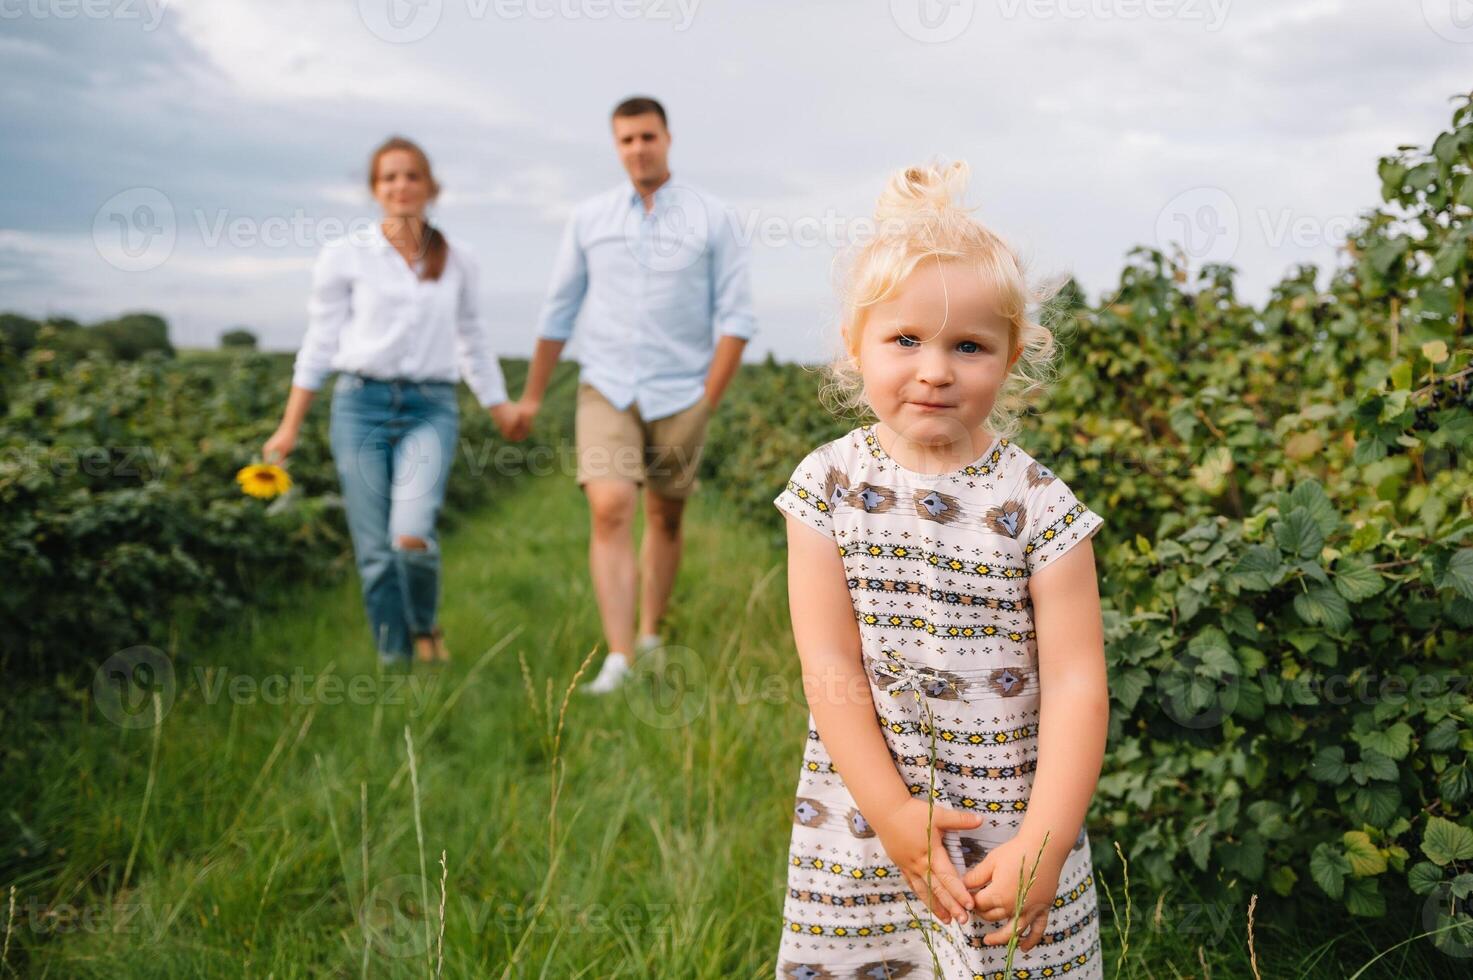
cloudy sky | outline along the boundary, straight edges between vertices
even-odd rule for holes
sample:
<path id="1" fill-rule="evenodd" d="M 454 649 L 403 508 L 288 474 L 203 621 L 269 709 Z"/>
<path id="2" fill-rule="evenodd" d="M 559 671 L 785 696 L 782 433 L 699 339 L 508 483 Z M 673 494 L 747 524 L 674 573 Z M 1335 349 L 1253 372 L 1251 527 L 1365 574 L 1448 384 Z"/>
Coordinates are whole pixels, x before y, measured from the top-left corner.
<path id="1" fill-rule="evenodd" d="M 827 350 L 834 322 L 830 268 L 836 248 L 858 235 L 890 171 L 931 157 L 967 159 L 974 172 L 971 203 L 1043 275 L 1075 274 L 1093 298 L 1108 294 L 1131 247 L 1180 241 L 1195 261 L 1228 260 L 1240 268 L 1240 292 L 1257 300 L 1294 263 L 1329 265 L 1355 214 L 1377 201 L 1376 159 L 1403 143 L 1425 145 L 1448 124 L 1452 96 L 1473 87 L 1473 0 L 63 0 L 0 0 L 0 309 L 92 319 L 140 308 L 164 313 L 180 345 L 212 347 L 221 331 L 242 323 L 273 348 L 294 350 L 302 335 L 311 262 L 323 238 L 375 215 L 363 174 L 369 150 L 388 133 L 405 133 L 427 147 L 445 190 L 433 216 L 481 257 L 486 319 L 503 354 L 525 355 L 563 221 L 575 200 L 625 181 L 608 139 L 607 112 L 621 97 L 657 95 L 671 114 L 673 171 L 727 199 L 750 243 L 759 330 L 750 353 L 809 360 Z"/>

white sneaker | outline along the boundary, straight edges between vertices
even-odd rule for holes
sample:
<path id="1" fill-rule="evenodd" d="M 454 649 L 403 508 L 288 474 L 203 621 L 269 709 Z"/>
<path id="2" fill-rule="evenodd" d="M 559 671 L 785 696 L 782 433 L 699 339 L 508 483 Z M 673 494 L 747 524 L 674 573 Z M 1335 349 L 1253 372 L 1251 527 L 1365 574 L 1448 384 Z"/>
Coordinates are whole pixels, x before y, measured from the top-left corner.
<path id="1" fill-rule="evenodd" d="M 594 694 L 601 694 L 611 692 L 619 686 L 630 672 L 629 658 L 621 652 L 614 652 L 606 656 L 599 673 L 594 680 L 582 686 L 583 691 Z"/>

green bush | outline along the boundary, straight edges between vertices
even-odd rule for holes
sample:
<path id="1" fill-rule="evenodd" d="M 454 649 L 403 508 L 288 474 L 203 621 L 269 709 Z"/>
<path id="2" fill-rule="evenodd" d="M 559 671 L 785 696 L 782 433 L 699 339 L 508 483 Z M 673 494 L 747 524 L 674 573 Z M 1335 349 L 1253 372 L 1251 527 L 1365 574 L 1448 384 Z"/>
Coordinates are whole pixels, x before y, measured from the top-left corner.
<path id="1" fill-rule="evenodd" d="M 221 624 L 244 603 L 262 598 L 271 586 L 350 570 L 350 546 L 327 442 L 330 392 L 319 399 L 288 466 L 295 485 L 291 506 L 282 508 L 243 495 L 233 478 L 240 467 L 258 460 L 259 449 L 278 422 L 290 380 L 291 357 L 251 353 L 224 359 L 168 359 L 156 351 L 122 363 L 95 349 L 83 354 L 42 346 L 33 349 L 9 372 L 7 413 L 0 423 L 0 561 L 7 569 L 7 588 L 0 591 L 0 669 L 17 678 L 78 675 L 114 651 L 145 642 L 167 647 L 170 632 L 184 616 Z M 460 449 L 447 493 L 446 524 L 485 497 L 490 487 L 526 469 L 526 454 L 563 438 L 571 412 L 572 366 L 559 373 L 536 439 L 513 445 L 502 444 L 487 414 L 463 390 Z M 508 363 L 509 380 L 519 386 L 525 364 Z"/>

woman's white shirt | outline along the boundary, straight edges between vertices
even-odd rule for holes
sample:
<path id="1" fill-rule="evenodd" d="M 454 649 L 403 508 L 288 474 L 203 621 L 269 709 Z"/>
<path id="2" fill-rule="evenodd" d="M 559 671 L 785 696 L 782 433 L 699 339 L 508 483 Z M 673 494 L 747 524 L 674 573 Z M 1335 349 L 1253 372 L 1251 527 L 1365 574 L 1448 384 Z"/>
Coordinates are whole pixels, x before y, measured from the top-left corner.
<path id="1" fill-rule="evenodd" d="M 508 400 L 504 376 L 479 314 L 477 262 L 469 250 L 450 241 L 446 266 L 438 281 L 421 280 L 374 222 L 371 231 L 326 243 L 316 260 L 308 309 L 308 328 L 294 365 L 293 385 L 317 391 L 332 371 L 346 371 L 384 379 L 405 378 L 420 381 L 450 381 L 463 378 L 483 408 Z"/>

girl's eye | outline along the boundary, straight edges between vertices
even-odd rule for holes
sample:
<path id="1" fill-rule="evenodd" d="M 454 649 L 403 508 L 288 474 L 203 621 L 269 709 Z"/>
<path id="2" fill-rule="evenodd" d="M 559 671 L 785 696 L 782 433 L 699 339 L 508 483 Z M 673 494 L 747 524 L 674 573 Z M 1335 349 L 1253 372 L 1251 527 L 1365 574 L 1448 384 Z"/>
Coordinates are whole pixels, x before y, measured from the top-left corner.
<path id="1" fill-rule="evenodd" d="M 979 353 L 984 349 L 977 342 L 971 341 L 963 341 L 958 344 L 958 349 L 964 353 Z"/>
<path id="2" fill-rule="evenodd" d="M 917 346 L 920 343 L 913 338 L 906 335 L 899 335 L 897 338 L 899 345 L 906 348 Z"/>

